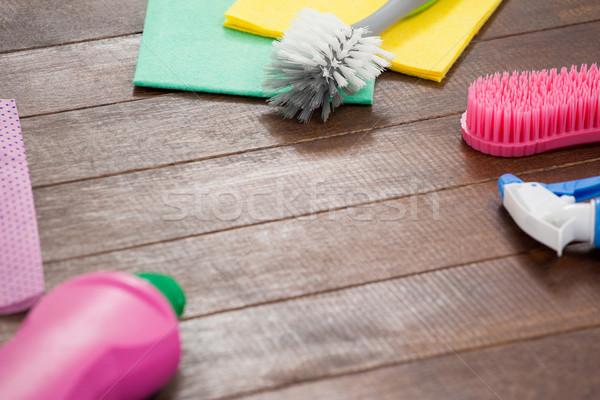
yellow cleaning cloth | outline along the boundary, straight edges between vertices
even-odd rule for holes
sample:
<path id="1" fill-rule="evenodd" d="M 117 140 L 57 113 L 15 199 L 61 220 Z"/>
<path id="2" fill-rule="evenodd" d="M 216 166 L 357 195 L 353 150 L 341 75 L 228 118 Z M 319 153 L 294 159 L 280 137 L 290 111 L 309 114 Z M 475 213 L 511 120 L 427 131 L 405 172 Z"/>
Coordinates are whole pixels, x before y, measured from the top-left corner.
<path id="1" fill-rule="evenodd" d="M 439 0 L 422 12 L 402 20 L 391 27 L 382 34 L 383 48 L 396 56 L 390 69 L 402 73 L 440 82 L 471 39 L 499 5 L 502 0 Z M 225 14 L 226 19 L 225 26 L 231 28 L 263 36 L 280 37 L 289 26 L 294 15 L 304 7 L 313 8 L 320 12 L 332 12 L 348 25 L 357 22 L 374 12 L 384 4 L 387 0 L 238 0 Z"/>

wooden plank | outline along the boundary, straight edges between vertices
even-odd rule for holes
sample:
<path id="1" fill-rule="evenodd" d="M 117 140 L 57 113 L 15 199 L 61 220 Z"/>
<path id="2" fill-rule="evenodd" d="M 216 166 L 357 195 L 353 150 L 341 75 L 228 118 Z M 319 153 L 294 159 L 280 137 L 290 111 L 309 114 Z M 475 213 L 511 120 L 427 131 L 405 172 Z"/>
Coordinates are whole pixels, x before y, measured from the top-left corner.
<path id="1" fill-rule="evenodd" d="M 593 49 L 600 48 L 600 23 L 475 44 L 448 80 L 440 85 L 393 73 L 385 74 L 377 83 L 375 104 L 371 107 L 349 106 L 341 108 L 327 124 L 316 123 L 305 125 L 275 117 L 262 100 L 227 96 L 182 93 L 147 100 L 26 119 L 22 120 L 33 185 L 44 185 L 182 162 L 330 137 L 350 132 L 361 132 L 441 115 L 461 113 L 465 108 L 467 87 L 478 75 L 504 69 L 532 69 L 596 60 L 598 55 Z M 68 107 L 73 101 L 80 105 L 89 100 L 93 103 L 118 100 L 123 93 L 136 97 L 148 93 L 132 91 L 130 85 L 133 68 L 124 67 L 120 66 L 100 67 L 102 79 L 82 75 L 82 82 L 56 90 L 52 96 L 68 91 L 68 100 L 60 108 Z M 22 117 L 42 106 L 49 110 L 63 100 L 53 97 L 49 103 L 44 98 L 45 87 L 33 77 L 42 73 L 36 69 L 18 79 L 28 87 L 27 93 L 19 89 L 18 104 Z M 133 63 L 135 57 L 112 46 L 104 52 L 95 48 L 107 42 L 81 44 L 77 55 L 84 58 L 88 51 L 105 58 L 106 52 L 114 51 L 113 56 L 129 59 Z M 96 93 L 91 85 L 116 79 L 121 74 L 120 81 Z M 128 38 L 129 51 L 135 53 L 134 39 Z M 87 87 L 85 91 L 80 91 L 79 86 Z M 43 81 L 52 80 L 45 75 Z"/>
<path id="2" fill-rule="evenodd" d="M 67 109 L 75 109 L 142 98 L 155 94 L 163 93 L 163 91 L 143 88 L 134 88 L 132 82 L 141 35 L 130 36 L 20 52 L 0 54 L 0 83 L 3 98 L 16 98 L 21 118 L 33 114 L 57 112 Z"/>
<path id="3" fill-rule="evenodd" d="M 600 325 L 600 276 L 597 272 L 598 256 L 567 256 L 559 259 L 544 252 L 475 264 L 303 298 L 210 316 L 185 322 L 181 325 L 184 349 L 177 399 L 192 398 L 213 399 L 238 395 L 341 374 L 345 374 L 464 351 Z M 363 269 L 377 268 L 372 264 L 364 262 Z M 363 250 L 357 247 L 355 254 Z"/>
<path id="4" fill-rule="evenodd" d="M 57 0 L 51 0 L 40 3 L 33 0 L 7 0 L 0 4 L 0 44 L 0 52 L 46 46 L 111 36 L 124 35 L 142 31 L 146 4 L 146 0 L 139 0 L 124 2 L 112 0 L 75 0 L 66 4 Z M 597 4 L 592 0 L 584 0 L 566 10 L 560 0 L 547 1 L 541 0 L 532 1 L 518 0 L 509 1 L 505 0 L 504 3 L 485 27 L 480 37 L 484 39 L 545 29 L 585 22 L 600 18 L 600 11 Z"/>
<path id="5" fill-rule="evenodd" d="M 164 391 L 158 398 L 185 398 L 189 396 L 206 398 L 290 385 L 322 377 L 319 373 L 332 375 L 359 371 L 358 364 L 367 370 L 380 367 L 374 362 L 384 358 L 384 365 L 448 354 L 448 346 L 459 352 L 467 341 L 477 347 L 518 339 L 525 339 L 525 332 L 534 332 L 533 336 L 545 334 L 550 325 L 576 321 L 580 326 L 589 319 L 598 320 L 598 291 L 597 258 L 575 263 L 578 257 L 573 253 L 558 261 L 548 254 L 535 252 L 524 256 L 473 265 L 324 295 L 224 314 L 183 323 L 184 359 L 173 391 Z M 598 334 L 596 330 L 562 336 L 459 355 L 466 364 L 504 399 L 519 398 L 520 391 L 535 387 L 549 394 L 566 387 L 580 376 L 589 384 L 598 384 L 584 371 L 594 371 L 596 348 Z M 417 398 L 438 398 L 439 390 L 445 390 L 459 398 L 483 398 L 480 383 L 456 356 L 448 356 L 299 386 L 259 396 L 250 396 L 249 400 L 278 398 L 293 399 L 308 394 L 337 393 L 326 398 L 399 398 L 395 397 L 361 397 L 360 393 L 423 394 Z M 536 386 L 536 382 L 546 380 L 558 373 L 562 374 L 561 385 Z M 6 321 L 16 317 L 2 319 L 3 336 L 0 342 L 8 336 Z M 450 322 L 451 328 L 441 329 L 438 325 Z M 409 303 L 419 318 L 407 310 Z M 521 372 L 527 370 L 528 374 L 515 379 Z"/>
<path id="6" fill-rule="evenodd" d="M 4 315 L 0 317 L 0 346 L 7 340 L 14 335 L 21 323 L 25 315 L 23 312 L 22 314 L 12 315 L 6 316 Z"/>
<path id="7" fill-rule="evenodd" d="M 573 1 L 555 0 L 504 0 L 494 14 L 481 30 L 474 40 L 484 40 L 527 32 L 551 29 L 557 27 L 571 25 L 600 19 L 600 3 L 594 0 Z"/>
<path id="8" fill-rule="evenodd" d="M 183 323 L 186 358 L 174 387 L 176 398 L 220 397 L 279 387 L 313 379 L 446 354 L 448 350 L 439 336 L 461 351 L 598 324 L 598 299 L 597 254 L 577 247 L 558 263 L 548 250 L 390 281 L 380 281 L 490 257 L 500 257 L 537 246 L 517 230 L 499 206 L 493 182 L 440 192 L 440 218 L 452 212 L 453 218 L 436 220 L 431 205 L 433 195 L 419 196 L 302 219 L 296 219 L 47 265 L 50 286 L 62 277 L 100 268 L 144 269 L 152 265 L 183 280 L 193 302 L 187 317 L 347 287 L 343 290 L 215 315 Z M 136 214 L 158 192 L 191 187 L 195 171 L 203 182 L 220 168 L 225 190 L 234 187 L 244 200 L 278 187 L 270 180 L 282 177 L 283 188 L 292 193 L 325 182 L 325 193 L 359 194 L 358 198 L 318 202 L 300 198 L 300 209 L 308 212 L 359 203 L 372 194 L 385 198 L 440 188 L 464 178 L 487 177 L 510 168 L 512 173 L 598 157 L 598 145 L 522 160 L 507 160 L 487 166 L 488 159 L 459 144 L 456 127 L 443 121 L 446 130 L 433 129 L 448 140 L 431 140 L 419 145 L 403 136 L 408 133 L 427 138 L 421 131 L 394 129 L 354 138 L 355 142 L 332 140 L 296 146 L 287 151 L 269 150 L 191 165 L 165 169 L 165 174 L 132 174 L 132 181 L 99 180 L 92 186 L 61 186 L 36 191 L 36 200 L 52 205 L 49 216 L 70 215 L 52 245 L 78 246 L 77 234 L 63 234 L 82 227 L 84 236 L 99 222 L 100 231 L 87 239 L 107 242 L 96 247 L 104 250 L 138 229 L 162 229 L 153 222 L 155 208 Z M 60 172 L 56 179 L 36 166 L 41 185 L 181 162 L 314 139 L 327 135 L 346 134 L 350 125 L 362 131 L 409 121 L 395 122 L 394 108 L 405 97 L 396 94 L 396 104 L 389 102 L 389 122 L 362 109 L 367 123 L 359 121 L 353 106 L 338 125 L 311 125 L 299 140 L 293 132 L 306 127 L 268 122 L 270 115 L 258 101 L 218 96 L 201 96 L 212 107 L 231 105 L 228 116 L 216 114 L 223 123 L 214 131 L 206 152 L 202 143 L 188 145 L 185 140 L 197 141 L 193 131 L 178 144 L 180 127 L 171 131 L 176 145 L 157 155 L 160 134 L 154 129 L 152 138 L 139 133 L 161 121 L 158 115 L 136 129 L 133 122 L 127 140 L 102 142 L 108 137 L 121 133 L 117 123 L 106 126 L 82 111 L 67 115 L 86 115 L 81 125 L 86 133 L 100 128 L 101 134 L 81 146 L 78 134 L 48 136 L 44 119 L 38 119 L 37 139 L 69 147 L 43 154 L 43 145 L 39 145 L 38 160 L 55 158 L 49 165 Z M 145 97 L 147 92 L 127 93 L 121 61 L 100 66 L 101 74 L 83 79 L 83 90 L 91 90 L 90 101 L 74 90 L 83 71 L 93 70 L 99 63 L 82 61 L 71 69 L 76 83 L 61 86 L 57 78 L 63 65 L 58 61 L 45 76 L 65 103 L 85 107 L 127 96 L 127 100 Z M 599 163 L 591 163 L 540 175 L 556 180 L 597 174 Z M 15 330 L 21 316 L 0 320 L 0 342 Z M 165 230 L 166 237 L 173 232 L 204 230 L 204 220 Z M 277 208 L 267 200 L 258 203 L 259 219 L 277 214 Z M 94 200 L 92 195 L 131 183 L 132 191 L 117 190 L 112 202 L 103 195 Z M 66 171 L 84 164 L 84 174 L 60 175 L 61 164 Z M 456 91 L 454 100 L 428 110 L 451 109 L 463 92 Z M 97 114 L 110 110 L 123 122 L 123 108 L 102 107 Z M 216 121 L 205 117 L 193 129 L 208 129 Z M 412 205 L 431 214 L 411 220 Z M 77 195 L 84 201 L 82 208 L 62 206 L 60 201 L 77 202 Z M 375 216 L 396 217 L 393 230 Z M 51 95 L 42 93 L 42 106 L 54 106 Z M 219 194 L 219 182 L 208 179 L 209 190 Z M 434 146 L 450 144 L 455 151 L 449 155 Z M 437 101 L 436 89 L 417 94 Z M 191 100 L 191 94 L 171 96 L 181 103 Z M 259 127 L 258 134 L 240 139 L 241 134 Z M 128 227 L 127 217 L 146 219 Z M 388 85 L 415 85 L 415 81 L 392 82 Z M 162 233 L 137 232 L 145 239 Z M 43 79 L 29 86 L 39 92 Z M 565 38 L 585 39 L 585 32 Z M 418 319 L 412 311 L 423 312 L 426 319 Z M 281 163 L 285 169 L 276 173 L 275 162 Z M 165 181 L 183 177 L 171 187 Z M 25 86 L 33 76 L 20 78 Z M 494 46 L 486 49 L 499 58 Z M 106 228 L 111 223 L 126 230 Z M 318 159 L 314 169 L 305 165 Z M 34 92 L 29 92 L 31 103 L 35 105 Z M 297 202 L 288 215 L 296 215 Z M 406 102 L 415 109 L 415 98 Z M 380 280 L 372 285 L 349 287 Z M 102 82 L 108 92 L 99 93 Z M 88 205 L 83 215 L 73 216 Z M 65 51 L 66 61 L 75 59 Z M 361 153 L 375 149 L 373 156 Z M 115 153 L 106 163 L 103 157 Z M 405 175 L 395 168 L 407 168 Z M 300 159 L 297 169 L 291 163 Z"/>
<path id="9" fill-rule="evenodd" d="M 48 46 L 59 44 L 127 34 L 138 33 L 142 31 L 147 0 L 131 0 L 126 2 L 115 0 L 72 0 L 66 3 L 59 0 L 48 0 L 41 2 L 34 0 L 4 0 L 0 6 L 0 52 Z M 504 0 L 502 5 L 484 27 L 477 39 L 484 40 L 496 37 L 552 28 L 600 19 L 600 7 L 595 0 L 581 0 L 566 7 L 563 0 Z"/>
<path id="10" fill-rule="evenodd" d="M 599 382 L 588 372 L 596 370 L 599 329 L 466 353 L 461 351 L 551 334 L 571 324 L 570 329 L 598 324 L 599 280 L 596 272 L 597 254 L 591 258 L 571 252 L 561 259 L 556 259 L 545 252 L 534 252 L 527 255 L 483 263 L 306 298 L 182 322 L 184 357 L 178 376 L 157 398 L 215 398 L 249 392 L 293 386 L 284 390 L 248 397 L 247 400 L 307 398 L 307 394 L 327 395 L 327 399 L 398 398 L 440 398 L 481 399 L 485 391 L 481 379 L 504 399 L 522 399 L 521 392 L 536 388 L 536 396 L 527 398 L 566 398 L 554 394 L 566 389 L 575 394 L 596 386 Z M 4 317 L 1 322 L 0 344 L 12 334 L 7 327 L 15 330 L 20 317 Z M 461 361 L 454 354 L 426 360 L 444 354 L 452 354 L 452 350 L 460 352 Z M 349 375 L 329 380 L 322 380 L 324 376 Z M 297 383 L 316 379 L 320 381 L 301 385 Z M 357 376 L 360 370 L 370 371 Z M 556 381 L 561 385 L 547 384 Z"/>
<path id="11" fill-rule="evenodd" d="M 140 35 L 124 37 L 0 55 L 0 68 L 8 72 L 0 76 L 0 85 L 3 89 L 3 96 L 17 98 L 23 116 L 62 111 L 130 100 L 158 92 L 132 87 Z M 414 119 L 423 117 L 423 108 L 437 112 L 426 116 L 445 114 L 448 108 L 455 112 L 465 107 L 462 103 L 458 109 L 456 99 L 464 96 L 468 83 L 480 75 L 500 70 L 543 68 L 585 62 L 591 63 L 597 61 L 597 55 L 591 50 L 599 46 L 598 24 L 591 23 L 563 29 L 503 39 L 492 43 L 484 42 L 474 44 L 452 70 L 443 84 L 425 82 L 395 73 L 385 73 L 379 81 L 373 115 L 369 120 L 371 125 L 381 125 L 399 111 L 398 104 L 402 104 Z M 264 123 L 278 127 L 283 123 L 268 112 Z M 257 104 L 263 104 L 263 99 L 243 99 Z M 293 125 L 294 129 L 299 129 L 294 121 L 282 125 Z M 231 100 L 231 96 L 217 96 L 221 99 Z M 380 109 L 388 110 L 387 114 L 381 114 Z M 471 56 L 482 45 L 483 49 Z M 215 115 L 215 120 L 226 115 Z M 441 95 L 445 102 L 436 99 Z M 198 94 L 201 98 L 211 95 Z"/>
<path id="12" fill-rule="evenodd" d="M 508 171 L 516 173 L 600 157 L 600 144 L 568 149 L 525 159 L 494 158 L 474 151 L 462 142 L 458 116 L 389 128 L 365 135 L 357 134 L 283 147 L 117 176 L 37 189 L 34 192 L 43 252 L 45 262 L 210 232 L 391 198 L 494 178 Z"/>
<path id="13" fill-rule="evenodd" d="M 439 400 L 526 399 L 531 400 L 554 399 L 592 399 L 600 389 L 600 377 L 595 373 L 600 367 L 600 327 L 588 330 L 522 342 L 499 347 L 464 353 L 458 356 L 450 355 L 424 361 L 405 364 L 360 374 L 355 374 L 308 384 L 296 385 L 288 389 L 248 396 L 244 400 L 264 400 L 322 398 L 330 400 L 348 400 L 371 399 L 387 400 L 404 399 Z M 156 399 L 177 398 L 172 392 L 165 390 Z"/>
<path id="14" fill-rule="evenodd" d="M 60 0 L 3 0 L 0 4 L 0 52 L 54 45 L 64 43 L 133 33 L 142 31 L 147 0 L 72 0 L 68 1 Z"/>
<path id="15" fill-rule="evenodd" d="M 105 269 L 116 269 L 133 272 L 143 270 L 157 271 L 174 276 L 183 286 L 188 298 L 187 318 L 327 291 L 395 277 L 399 277 L 522 252 L 540 245 L 522 233 L 502 207 L 495 183 L 489 182 L 435 193 L 410 197 L 359 208 L 342 210 L 314 216 L 249 227 L 95 256 L 45 264 L 47 287 L 51 288 L 60 282 L 81 273 Z M 576 179 L 600 168 L 600 162 L 527 175 L 527 179 L 544 181 Z M 372 265 L 375 270 L 365 269 L 365 264 Z"/>

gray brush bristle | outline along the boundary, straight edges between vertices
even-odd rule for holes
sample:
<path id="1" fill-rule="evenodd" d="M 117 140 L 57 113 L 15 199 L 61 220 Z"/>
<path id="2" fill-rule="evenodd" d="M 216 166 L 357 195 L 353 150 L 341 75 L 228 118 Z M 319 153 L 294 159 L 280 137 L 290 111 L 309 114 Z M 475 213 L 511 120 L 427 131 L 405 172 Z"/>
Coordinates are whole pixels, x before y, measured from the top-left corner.
<path id="1" fill-rule="evenodd" d="M 381 49 L 381 38 L 374 36 L 367 36 L 368 30 L 364 28 L 354 28 L 346 24 L 329 12 L 322 14 L 313 9 L 305 8 L 298 13 L 292 22 L 292 26 L 284 33 L 283 37 L 273 42 L 272 62 L 266 69 L 265 89 L 269 91 L 270 97 L 267 102 L 277 109 L 286 118 L 292 118 L 298 114 L 298 119 L 305 124 L 309 121 L 314 110 L 321 108 L 322 120 L 326 121 L 333 110 L 343 103 L 345 96 L 349 96 L 357 92 L 389 66 L 394 55 Z"/>

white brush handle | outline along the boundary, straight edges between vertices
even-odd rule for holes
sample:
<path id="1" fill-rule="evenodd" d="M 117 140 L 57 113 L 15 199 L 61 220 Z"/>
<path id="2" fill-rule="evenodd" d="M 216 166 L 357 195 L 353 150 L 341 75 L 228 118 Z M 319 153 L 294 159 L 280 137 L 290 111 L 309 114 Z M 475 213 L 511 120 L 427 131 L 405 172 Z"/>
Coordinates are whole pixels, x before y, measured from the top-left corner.
<path id="1" fill-rule="evenodd" d="M 409 14 L 416 9 L 431 1 L 429 0 L 389 0 L 380 8 L 372 14 L 351 26 L 355 28 L 368 28 L 370 32 L 375 35 L 379 35 L 392 25 Z"/>

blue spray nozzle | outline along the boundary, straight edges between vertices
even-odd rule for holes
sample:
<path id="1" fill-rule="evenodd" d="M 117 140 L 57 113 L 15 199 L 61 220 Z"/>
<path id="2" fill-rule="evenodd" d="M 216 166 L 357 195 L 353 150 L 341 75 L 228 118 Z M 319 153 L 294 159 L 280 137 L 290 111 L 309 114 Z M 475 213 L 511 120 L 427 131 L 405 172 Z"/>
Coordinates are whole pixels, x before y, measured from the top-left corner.
<path id="1" fill-rule="evenodd" d="M 594 197 L 600 196 L 600 176 L 592 177 L 583 179 L 564 182 L 560 182 L 551 184 L 544 184 L 545 187 L 557 195 L 566 195 L 575 197 L 576 202 L 578 202 L 590 199 Z"/>
<path id="2" fill-rule="evenodd" d="M 512 174 L 503 174 L 498 180 L 498 186 L 502 199 L 504 196 L 504 187 L 506 184 L 515 183 L 522 183 L 523 181 L 519 178 L 516 176 Z"/>
<path id="3" fill-rule="evenodd" d="M 576 202 L 584 201 L 595 197 L 600 196 L 600 176 L 599 176 L 576 180 L 549 184 L 539 183 L 543 186 L 558 196 L 566 195 L 575 197 Z M 515 175 L 509 174 L 503 174 L 498 181 L 498 186 L 502 197 L 504 197 L 504 185 L 511 183 L 522 183 L 523 181 Z"/>

